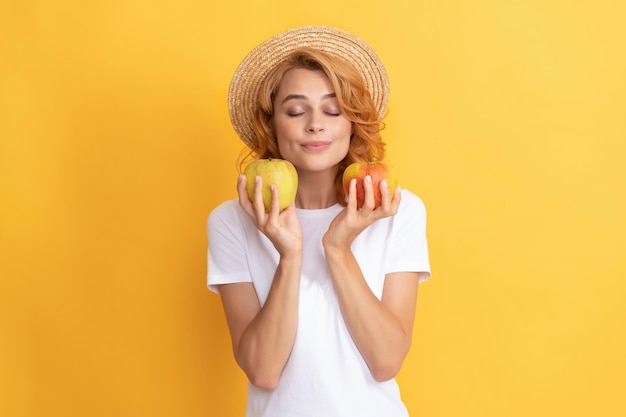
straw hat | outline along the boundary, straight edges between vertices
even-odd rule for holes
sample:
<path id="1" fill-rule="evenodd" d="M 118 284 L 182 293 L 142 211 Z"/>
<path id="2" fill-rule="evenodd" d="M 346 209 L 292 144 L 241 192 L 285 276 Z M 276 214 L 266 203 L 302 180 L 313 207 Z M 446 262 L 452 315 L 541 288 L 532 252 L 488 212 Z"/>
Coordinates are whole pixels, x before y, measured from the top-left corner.
<path id="1" fill-rule="evenodd" d="M 380 59 L 369 45 L 359 38 L 348 32 L 336 28 L 324 26 L 304 26 L 282 32 L 265 41 L 252 50 L 239 65 L 234 74 L 229 88 L 228 105 L 231 122 L 236 132 L 246 145 L 252 147 L 255 137 L 252 127 L 252 121 L 258 105 L 258 92 L 261 84 L 269 72 L 295 50 L 305 47 L 309 47 L 323 51 L 330 55 L 339 57 L 353 64 L 361 75 L 382 119 L 387 106 L 389 90 L 389 83 L 386 71 Z"/>

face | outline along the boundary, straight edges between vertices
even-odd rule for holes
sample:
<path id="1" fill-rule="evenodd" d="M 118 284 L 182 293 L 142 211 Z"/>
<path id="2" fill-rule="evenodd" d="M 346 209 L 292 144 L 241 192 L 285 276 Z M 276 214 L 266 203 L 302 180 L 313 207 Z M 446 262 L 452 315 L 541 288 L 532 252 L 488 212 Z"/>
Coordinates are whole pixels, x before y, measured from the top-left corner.
<path id="1" fill-rule="evenodd" d="M 331 83 L 325 74 L 320 70 L 294 69 L 285 73 L 274 101 L 273 123 L 279 149 L 283 158 L 289 160 L 300 172 L 334 170 L 347 154 L 350 144 L 350 138 L 352 131 L 352 124 L 340 111 Z"/>

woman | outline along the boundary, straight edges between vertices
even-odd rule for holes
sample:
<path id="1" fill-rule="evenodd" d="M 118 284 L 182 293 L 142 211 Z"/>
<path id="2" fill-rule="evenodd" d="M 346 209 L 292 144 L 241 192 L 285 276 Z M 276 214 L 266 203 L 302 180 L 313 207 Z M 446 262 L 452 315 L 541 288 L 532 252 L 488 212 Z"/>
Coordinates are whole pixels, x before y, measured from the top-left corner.
<path id="1" fill-rule="evenodd" d="M 220 294 L 231 336 L 235 359 L 249 379 L 247 416 L 343 416 L 408 416 L 394 379 L 411 344 L 418 283 L 431 276 L 425 230 L 425 210 L 420 198 L 406 190 L 389 190 L 385 183 L 381 183 L 382 204 L 374 209 L 373 188 L 368 178 L 365 182 L 365 205 L 357 210 L 354 180 L 346 196 L 341 185 L 342 172 L 351 162 L 383 159 L 384 147 L 380 131 L 389 93 L 385 69 L 369 46 L 359 38 L 338 29 L 320 26 L 296 28 L 275 36 L 252 50 L 235 72 L 229 92 L 229 109 L 234 128 L 256 158 L 286 158 L 297 168 L 299 185 L 294 204 L 281 211 L 277 203 L 280 190 L 273 186 L 273 206 L 266 214 L 261 197 L 262 181 L 257 177 L 253 201 L 247 197 L 245 176 L 240 175 L 237 186 L 239 199 L 225 202 L 209 215 L 208 287 Z"/>

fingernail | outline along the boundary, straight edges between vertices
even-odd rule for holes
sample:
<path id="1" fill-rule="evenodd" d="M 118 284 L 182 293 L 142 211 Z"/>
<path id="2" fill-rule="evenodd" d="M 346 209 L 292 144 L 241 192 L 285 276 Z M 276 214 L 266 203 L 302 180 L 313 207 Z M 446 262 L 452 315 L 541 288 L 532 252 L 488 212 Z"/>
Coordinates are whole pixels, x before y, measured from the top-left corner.
<path id="1" fill-rule="evenodd" d="M 368 183 L 371 183 L 372 182 L 371 177 L 372 176 L 368 175 L 365 177 L 365 181 Z"/>
<path id="2" fill-rule="evenodd" d="M 258 183 L 261 179 L 261 177 L 260 176 L 256 176 L 255 178 L 255 182 Z"/>
<path id="3" fill-rule="evenodd" d="M 384 178 L 381 182 L 382 185 L 386 188 L 388 188 L 388 185 L 386 180 Z"/>

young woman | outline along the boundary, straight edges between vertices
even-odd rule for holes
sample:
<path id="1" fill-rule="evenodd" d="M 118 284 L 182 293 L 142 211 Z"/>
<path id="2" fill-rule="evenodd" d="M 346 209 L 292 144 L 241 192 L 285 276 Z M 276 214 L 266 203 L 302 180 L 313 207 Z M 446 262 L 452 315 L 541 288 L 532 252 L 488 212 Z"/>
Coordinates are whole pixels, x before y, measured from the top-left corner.
<path id="1" fill-rule="evenodd" d="M 365 180 L 365 205 L 357 209 L 355 183 L 351 183 L 347 196 L 341 185 L 342 172 L 351 162 L 381 160 L 385 154 L 380 132 L 389 93 L 385 68 L 369 45 L 353 35 L 334 28 L 308 26 L 285 31 L 258 46 L 242 61 L 232 80 L 229 95 L 229 109 L 234 128 L 256 158 L 279 158 L 289 160 L 297 169 L 299 183 L 295 203 L 283 210 L 278 209 L 279 188 L 273 187 L 273 205 L 266 214 L 261 197 L 262 181 L 257 177 L 253 201 L 247 197 L 245 176 L 239 176 L 237 187 L 239 199 L 223 203 L 209 215 L 208 287 L 221 295 L 236 360 L 249 379 L 247 417 L 325 416 L 399 417 L 408 415 L 394 380 L 411 345 L 418 284 L 431 275 L 425 229 L 425 210 L 420 198 L 406 190 L 389 190 L 385 182 L 381 184 L 382 204 L 375 209 L 371 179 Z"/>

